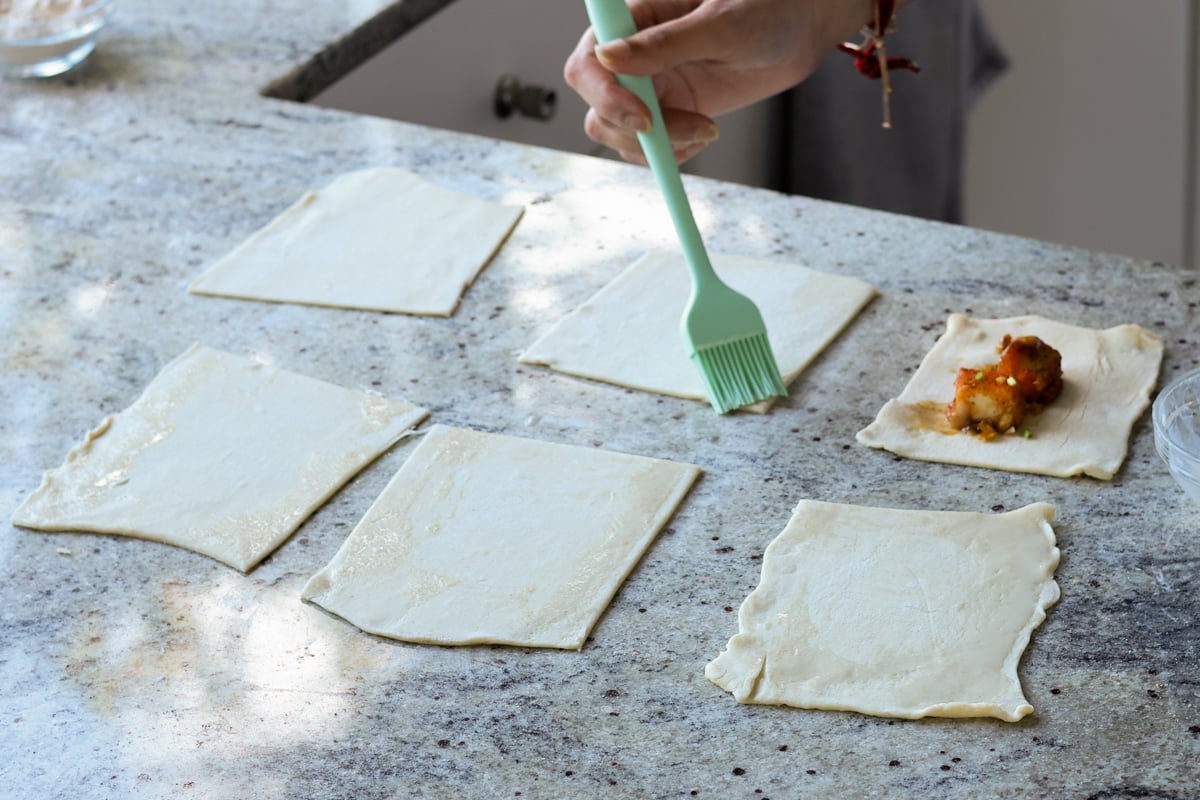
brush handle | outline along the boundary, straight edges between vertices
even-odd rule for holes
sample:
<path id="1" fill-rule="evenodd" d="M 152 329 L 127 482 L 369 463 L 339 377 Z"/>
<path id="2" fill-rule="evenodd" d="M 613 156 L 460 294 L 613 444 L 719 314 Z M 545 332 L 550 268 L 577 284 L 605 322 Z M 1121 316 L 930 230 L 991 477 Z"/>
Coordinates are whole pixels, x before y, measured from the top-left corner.
<path id="1" fill-rule="evenodd" d="M 651 112 L 652 124 L 649 132 L 637 134 L 644 154 L 664 197 L 686 260 L 696 282 L 717 278 L 707 254 L 684 189 L 679 169 L 671 146 L 651 79 L 647 76 L 634 76 L 618 74 L 616 79 L 626 88 L 638 96 Z M 638 32 L 632 15 L 624 0 L 585 0 L 588 15 L 599 43 L 627 37 Z"/>

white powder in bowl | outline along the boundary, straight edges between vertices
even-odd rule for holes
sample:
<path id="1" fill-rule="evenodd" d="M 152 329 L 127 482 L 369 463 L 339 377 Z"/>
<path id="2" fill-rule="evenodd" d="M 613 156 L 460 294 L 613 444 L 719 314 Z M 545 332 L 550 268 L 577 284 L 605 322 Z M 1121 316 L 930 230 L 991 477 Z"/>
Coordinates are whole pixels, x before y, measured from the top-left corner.
<path id="1" fill-rule="evenodd" d="M 100 0 L 0 0 L 0 37 L 7 39 L 23 39 L 38 38 L 68 31 L 78 25 L 80 16 L 100 5 Z"/>
<path id="2" fill-rule="evenodd" d="M 22 75 L 52 75 L 64 71 L 85 58 L 91 51 L 97 31 L 103 26 L 113 6 L 112 0 L 0 0 L 0 73 L 7 71 Z"/>

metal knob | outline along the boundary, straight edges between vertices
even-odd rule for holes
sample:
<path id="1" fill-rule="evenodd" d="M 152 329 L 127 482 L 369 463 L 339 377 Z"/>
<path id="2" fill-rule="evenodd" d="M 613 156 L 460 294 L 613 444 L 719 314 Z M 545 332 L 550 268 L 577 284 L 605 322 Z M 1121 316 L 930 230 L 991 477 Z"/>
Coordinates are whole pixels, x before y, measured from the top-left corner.
<path id="1" fill-rule="evenodd" d="M 556 93 L 553 89 L 536 85 L 523 85 L 515 75 L 504 75 L 499 80 L 494 91 L 494 112 L 500 119 L 507 119 L 515 112 L 520 115 L 532 119 L 547 121 L 553 117 L 556 107 Z"/>

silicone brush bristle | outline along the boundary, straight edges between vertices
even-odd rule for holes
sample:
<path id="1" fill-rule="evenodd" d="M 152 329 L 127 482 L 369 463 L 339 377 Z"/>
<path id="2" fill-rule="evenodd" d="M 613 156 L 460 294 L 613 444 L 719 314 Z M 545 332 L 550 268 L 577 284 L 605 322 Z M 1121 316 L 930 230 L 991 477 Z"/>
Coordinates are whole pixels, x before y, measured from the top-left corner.
<path id="1" fill-rule="evenodd" d="M 756 334 L 715 345 L 699 348 L 691 355 L 703 377 L 710 402 L 716 411 L 721 414 L 774 397 L 786 397 L 786 389 L 766 335 Z"/>

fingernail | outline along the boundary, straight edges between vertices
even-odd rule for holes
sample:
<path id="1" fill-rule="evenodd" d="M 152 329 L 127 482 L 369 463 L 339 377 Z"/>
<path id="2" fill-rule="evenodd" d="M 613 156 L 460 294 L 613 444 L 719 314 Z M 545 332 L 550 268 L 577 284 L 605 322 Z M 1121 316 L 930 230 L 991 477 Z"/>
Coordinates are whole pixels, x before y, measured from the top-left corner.
<path id="1" fill-rule="evenodd" d="M 605 43 L 597 44 L 594 48 L 594 53 L 599 61 L 608 68 L 614 60 L 619 58 L 628 52 L 628 44 L 624 40 L 618 39 Z"/>
<path id="2" fill-rule="evenodd" d="M 706 143 L 716 141 L 720 135 L 719 129 L 714 124 L 705 128 L 698 130 L 693 140 L 696 143 Z"/>
<path id="3" fill-rule="evenodd" d="M 643 133 L 648 132 L 651 127 L 651 121 L 642 115 L 634 114 L 627 114 L 621 117 L 620 122 L 621 126 L 627 129 Z"/>

